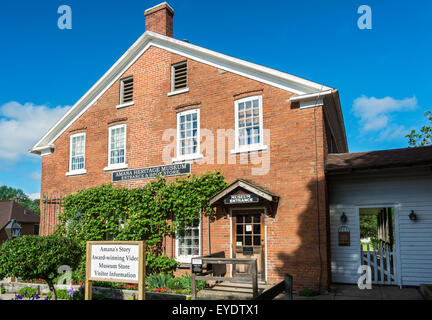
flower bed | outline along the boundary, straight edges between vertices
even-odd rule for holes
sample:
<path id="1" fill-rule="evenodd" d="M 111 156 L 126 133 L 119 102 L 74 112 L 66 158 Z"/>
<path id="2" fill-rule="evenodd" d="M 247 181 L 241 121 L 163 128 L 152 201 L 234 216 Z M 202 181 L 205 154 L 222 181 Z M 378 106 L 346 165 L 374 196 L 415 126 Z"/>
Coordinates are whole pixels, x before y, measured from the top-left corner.
<path id="1" fill-rule="evenodd" d="M 185 275 L 177 278 L 169 274 L 160 273 L 146 276 L 146 298 L 150 300 L 174 300 L 178 299 L 183 300 L 187 299 L 191 292 L 191 275 Z M 136 300 L 138 295 L 138 285 L 134 284 L 110 282 L 105 282 L 93 281 L 93 299 L 104 299 Z M 46 298 L 51 299 L 51 294 L 46 283 L 42 280 L 34 280 L 25 283 L 15 282 L 1 285 L 7 292 L 16 294 L 14 300 L 21 300 L 25 299 L 34 300 L 39 300 L 43 294 Z M 80 300 L 84 299 L 84 289 L 83 282 L 72 283 L 72 286 L 64 285 L 55 285 L 57 298 L 65 300 Z M 205 287 L 205 281 L 197 281 L 197 292 Z"/>

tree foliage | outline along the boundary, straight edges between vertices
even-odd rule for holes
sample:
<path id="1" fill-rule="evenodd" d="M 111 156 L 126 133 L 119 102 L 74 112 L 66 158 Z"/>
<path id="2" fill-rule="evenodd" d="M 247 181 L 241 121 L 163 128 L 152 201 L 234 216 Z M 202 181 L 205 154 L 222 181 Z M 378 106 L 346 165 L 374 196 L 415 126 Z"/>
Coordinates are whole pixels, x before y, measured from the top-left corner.
<path id="1" fill-rule="evenodd" d="M 13 200 L 17 199 L 19 204 L 23 206 L 34 213 L 40 215 L 40 200 L 38 199 L 32 200 L 20 189 L 18 189 L 10 187 L 3 185 L 4 186 L 0 186 L 0 200 Z"/>
<path id="2" fill-rule="evenodd" d="M 123 187 L 115 187 L 109 184 L 82 190 L 67 196 L 63 201 L 63 212 L 59 217 L 59 225 L 55 233 L 77 240 L 84 249 L 87 241 L 108 240 L 119 240 L 133 241 L 146 240 L 148 248 L 146 265 L 148 273 L 172 270 L 178 262 L 163 255 L 163 240 L 165 236 L 170 235 L 199 219 L 201 213 L 209 216 L 214 212 L 207 201 L 227 185 L 222 175 L 217 171 L 199 176 L 191 176 L 170 181 L 161 177 L 150 181 L 142 187 L 131 189 Z M 85 268 L 85 260 L 83 256 L 80 268 L 82 275 Z"/>
<path id="3" fill-rule="evenodd" d="M 52 235 L 44 237 L 32 235 L 28 235 L 6 241 L 0 248 L 0 279 L 12 276 L 19 277 L 25 280 L 42 279 L 46 281 L 55 300 L 56 298 L 53 281 L 58 275 L 58 268 L 63 265 L 67 265 L 73 269 L 77 267 L 83 253 L 82 250 L 73 239 Z"/>
<path id="4" fill-rule="evenodd" d="M 361 239 L 368 238 L 376 238 L 377 236 L 377 215 L 375 214 L 361 214 L 360 217 L 360 235 Z"/>
<path id="5" fill-rule="evenodd" d="M 410 147 L 416 147 L 427 146 L 432 145 L 432 111 L 428 111 L 424 113 L 427 118 L 429 123 L 430 124 L 422 126 L 418 132 L 414 129 L 407 135 L 406 136 L 408 139 L 408 143 Z"/>

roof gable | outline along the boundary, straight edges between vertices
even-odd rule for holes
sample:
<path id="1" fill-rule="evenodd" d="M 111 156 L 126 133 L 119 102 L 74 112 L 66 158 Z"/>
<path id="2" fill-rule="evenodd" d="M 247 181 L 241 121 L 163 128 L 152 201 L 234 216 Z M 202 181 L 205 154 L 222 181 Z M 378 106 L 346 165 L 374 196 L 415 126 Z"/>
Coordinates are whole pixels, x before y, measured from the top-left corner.
<path id="1" fill-rule="evenodd" d="M 11 219 L 15 219 L 18 223 L 39 223 L 40 219 L 38 215 L 27 209 L 15 201 L 13 200 L 8 200 L 4 201 L 0 201 L 0 230 L 4 228 L 10 221 Z"/>
<path id="2" fill-rule="evenodd" d="M 279 197 L 267 190 L 266 190 L 251 182 L 243 179 L 238 179 L 214 196 L 209 200 L 210 205 L 213 205 L 227 195 L 231 194 L 233 192 L 238 189 L 242 189 L 257 195 L 262 198 L 268 201 L 273 202 L 271 201 L 277 202 Z"/>
<path id="3" fill-rule="evenodd" d="M 0 230 L 4 228 L 11 219 L 11 217 L 13 201 L 0 201 Z"/>
<path id="4" fill-rule="evenodd" d="M 333 90 L 332 88 L 286 73 L 235 58 L 182 41 L 155 33 L 150 31 L 146 31 L 120 58 L 66 114 L 37 142 L 29 152 L 39 154 L 52 149 L 54 141 L 104 94 L 137 59 L 152 46 L 154 46 L 168 51 L 197 61 L 215 67 L 288 91 L 297 95 L 305 95 Z"/>

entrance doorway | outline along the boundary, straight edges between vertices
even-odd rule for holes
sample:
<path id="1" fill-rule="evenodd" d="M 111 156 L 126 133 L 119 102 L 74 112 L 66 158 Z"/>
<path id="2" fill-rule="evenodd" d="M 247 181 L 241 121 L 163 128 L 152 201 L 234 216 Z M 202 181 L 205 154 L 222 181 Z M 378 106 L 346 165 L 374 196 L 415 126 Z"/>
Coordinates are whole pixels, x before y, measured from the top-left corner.
<path id="1" fill-rule="evenodd" d="M 233 242 L 232 246 L 233 258 L 238 258 L 257 259 L 257 264 L 258 280 L 265 281 L 265 244 L 264 213 L 259 210 L 250 210 L 240 211 L 233 211 L 232 219 L 233 235 Z M 248 276 L 250 265 L 235 265 L 233 268 L 233 276 L 237 277 Z"/>
<path id="2" fill-rule="evenodd" d="M 380 208 L 359 208 L 360 230 L 361 265 L 368 265 L 371 269 L 371 273 L 372 283 L 379 284 L 397 284 L 395 268 L 395 231 L 394 208 L 390 207 L 384 207 Z"/>

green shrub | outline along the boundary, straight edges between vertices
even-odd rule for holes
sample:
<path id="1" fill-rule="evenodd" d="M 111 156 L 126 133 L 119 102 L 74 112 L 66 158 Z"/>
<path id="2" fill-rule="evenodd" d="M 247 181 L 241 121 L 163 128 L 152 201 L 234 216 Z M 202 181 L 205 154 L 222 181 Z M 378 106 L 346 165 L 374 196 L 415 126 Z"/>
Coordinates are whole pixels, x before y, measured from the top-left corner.
<path id="1" fill-rule="evenodd" d="M 48 285 L 51 292 L 53 293 L 54 299 L 56 299 L 53 280 L 58 276 L 58 268 L 63 265 L 67 265 L 74 269 L 78 264 L 83 253 L 75 241 L 71 239 L 53 235 L 45 236 L 28 235 L 6 241 L 0 248 L 0 279 L 13 276 L 22 278 L 25 281 L 36 279 L 44 279 Z"/>
<path id="2" fill-rule="evenodd" d="M 2 287 L 1 288 L 1 294 L 5 294 L 6 292 L 6 288 Z"/>
<path id="3" fill-rule="evenodd" d="M 174 271 L 178 264 L 176 260 L 165 255 L 158 255 L 147 252 L 146 255 L 146 273 L 148 274 L 163 273 L 168 273 Z"/>
<path id="4" fill-rule="evenodd" d="M 63 289 L 59 289 L 55 291 L 57 299 L 68 300 L 84 300 L 84 291 L 79 291 L 75 292 L 73 296 L 72 296 L 68 294 L 68 290 Z M 53 298 L 52 297 L 52 293 L 51 292 L 47 292 L 46 294 L 49 299 Z"/>
<path id="5" fill-rule="evenodd" d="M 36 289 L 31 287 L 23 287 L 25 288 L 21 288 L 18 293 L 19 295 L 23 295 L 25 298 L 29 298 L 29 299 L 33 298 L 36 294 Z"/>
<path id="6" fill-rule="evenodd" d="M 68 295 L 67 290 L 63 289 L 58 289 L 60 290 L 56 290 L 57 299 L 68 300 L 69 300 L 72 298 Z"/>
<path id="7" fill-rule="evenodd" d="M 192 283 L 192 278 L 190 274 L 185 274 L 178 278 L 181 284 L 182 288 L 190 292 L 191 291 Z M 203 280 L 197 280 L 196 283 L 196 287 L 197 291 L 202 290 L 205 288 L 206 282 Z"/>
<path id="8" fill-rule="evenodd" d="M 170 281 L 172 281 L 173 277 L 171 274 L 164 273 L 161 273 L 157 274 L 152 274 L 148 276 L 146 276 L 146 284 L 152 288 L 160 288 L 164 287 L 167 288 Z"/>
<path id="9" fill-rule="evenodd" d="M 146 277 L 146 283 L 149 287 L 154 288 L 164 288 L 162 287 L 169 288 L 175 290 L 183 290 L 191 293 L 191 288 L 192 278 L 190 274 L 185 274 L 180 277 L 174 277 L 170 274 L 164 273 L 159 274 L 153 274 Z M 204 289 L 206 282 L 202 280 L 198 280 L 196 283 L 197 291 Z"/>
<path id="10" fill-rule="evenodd" d="M 299 291 L 299 295 L 301 296 L 310 297 L 319 295 L 319 292 L 313 289 L 306 289 Z"/>
<path id="11" fill-rule="evenodd" d="M 179 290 L 183 289 L 182 283 L 181 282 L 179 278 L 176 278 L 172 277 L 174 278 L 168 279 L 167 283 L 167 287 L 174 290 Z"/>

